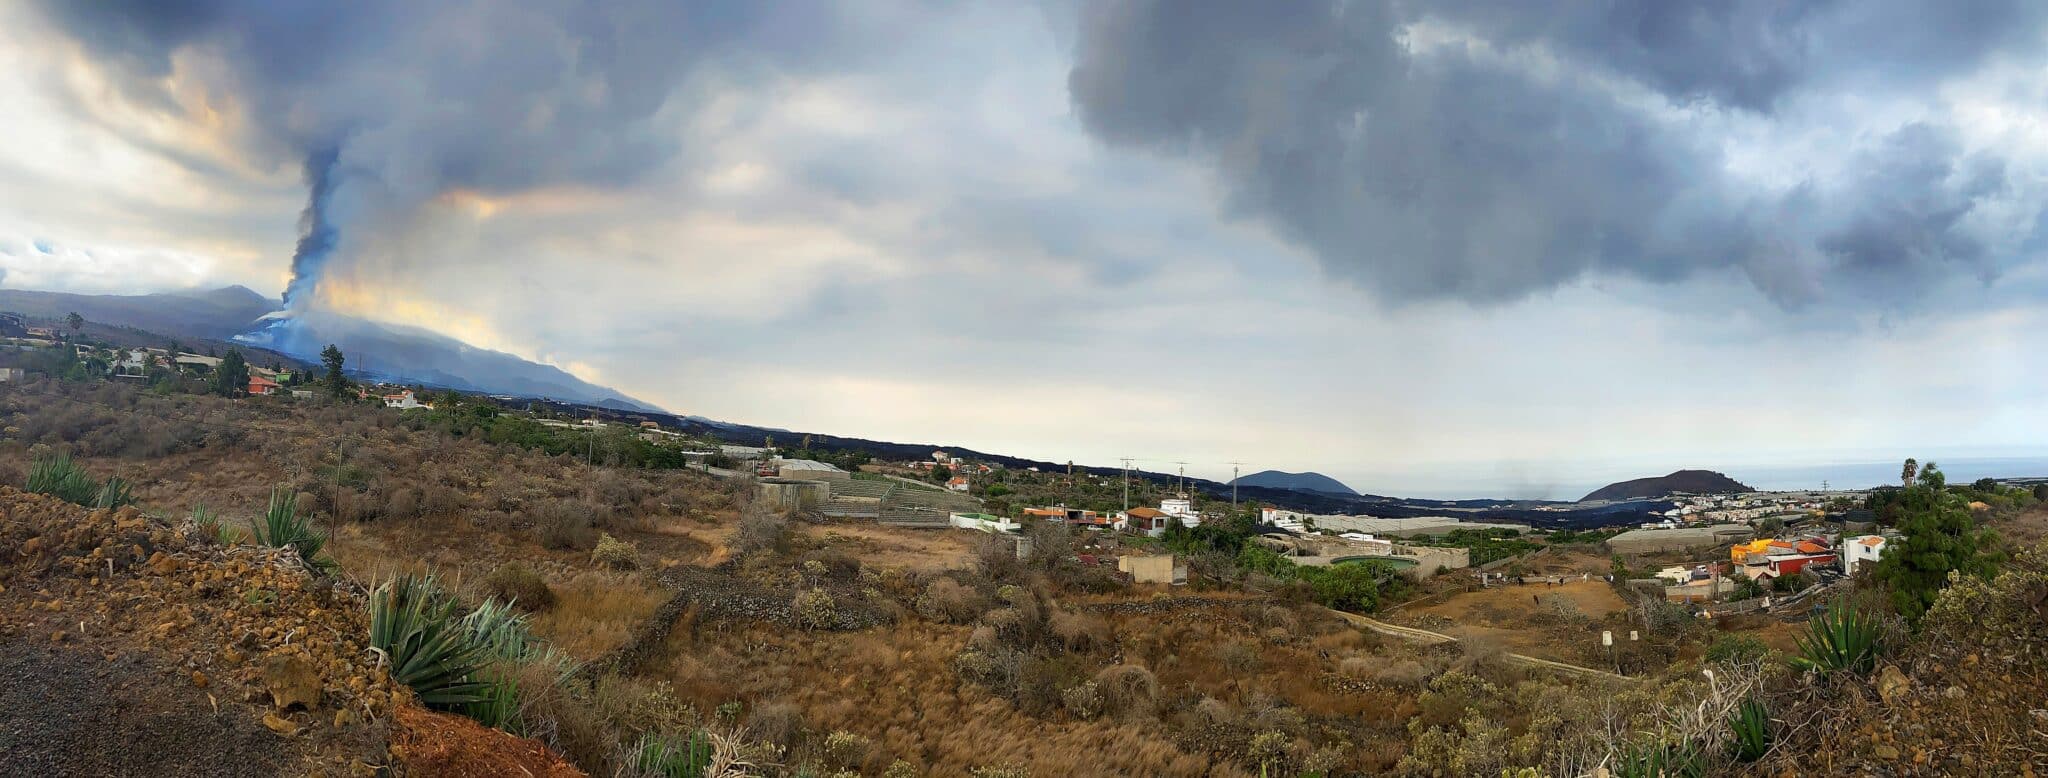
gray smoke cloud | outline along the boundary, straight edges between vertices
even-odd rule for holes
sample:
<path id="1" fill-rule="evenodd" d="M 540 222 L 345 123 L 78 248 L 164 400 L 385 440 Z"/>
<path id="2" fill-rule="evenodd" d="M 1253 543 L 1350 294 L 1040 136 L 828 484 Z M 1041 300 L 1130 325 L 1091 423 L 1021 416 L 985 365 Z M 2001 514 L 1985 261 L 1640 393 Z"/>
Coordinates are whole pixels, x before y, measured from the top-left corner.
<path id="1" fill-rule="evenodd" d="M 351 231 L 365 222 L 402 217 L 433 197 L 458 188 L 500 195 L 548 185 L 624 186 L 682 153 L 673 102 L 680 84 L 708 60 L 744 67 L 800 67 L 811 58 L 829 56 L 839 18 L 828 8 L 780 9 L 749 2 L 707 2 L 542 0 L 516 3 L 408 2 L 401 0 L 331 3 L 260 0 L 120 0 L 82 3 L 49 0 L 42 11 L 113 72 L 129 96 L 174 108 L 162 81 L 182 53 L 207 62 L 189 73 L 242 107 L 258 149 L 304 168 L 310 193 L 288 301 L 308 298 L 330 263 L 349 261 Z"/>
<path id="2" fill-rule="evenodd" d="M 2015 196 L 2001 161 L 1966 150 L 1951 125 L 1907 122 L 1862 149 L 1846 176 L 1809 175 L 1794 186 L 1771 190 L 1730 173 L 1725 127 L 1775 121 L 1805 97 L 1873 89 L 1911 90 L 1978 67 L 2007 48 L 2041 41 L 2040 4 L 2005 2 L 1953 4 L 1633 1 L 1555 6 L 1521 2 L 1365 2 L 1183 3 L 1143 0 L 1088 6 L 1081 14 L 1069 94 L 1086 130 L 1109 145 L 1187 156 L 1217 170 L 1234 213 L 1259 219 L 1318 256 L 1327 271 L 1395 301 L 1438 298 L 1491 302 L 1513 300 L 1593 274 L 1618 274 L 1667 283 L 1717 268 L 1737 268 L 1767 296 L 1789 307 L 1824 298 L 1839 281 L 1886 299 L 1908 294 L 1885 281 L 1961 270 L 1990 280 L 2000 267 L 1973 215 Z"/>

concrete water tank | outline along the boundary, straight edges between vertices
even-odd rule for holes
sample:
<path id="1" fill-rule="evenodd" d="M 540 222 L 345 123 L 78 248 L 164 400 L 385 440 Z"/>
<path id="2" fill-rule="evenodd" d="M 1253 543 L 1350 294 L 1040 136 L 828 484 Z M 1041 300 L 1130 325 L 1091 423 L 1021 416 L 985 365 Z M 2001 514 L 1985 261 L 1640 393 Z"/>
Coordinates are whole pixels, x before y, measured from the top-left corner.
<path id="1" fill-rule="evenodd" d="M 779 510 L 809 510 L 816 509 L 829 498 L 829 485 L 822 481 L 775 477 L 759 478 L 760 498 Z"/>

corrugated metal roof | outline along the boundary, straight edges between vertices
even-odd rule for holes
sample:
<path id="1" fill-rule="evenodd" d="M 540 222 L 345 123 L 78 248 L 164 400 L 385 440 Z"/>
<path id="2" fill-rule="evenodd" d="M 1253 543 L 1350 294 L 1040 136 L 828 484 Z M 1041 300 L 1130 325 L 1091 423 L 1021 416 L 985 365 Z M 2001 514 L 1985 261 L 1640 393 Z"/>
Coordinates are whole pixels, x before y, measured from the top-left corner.
<path id="1" fill-rule="evenodd" d="M 785 469 L 843 472 L 840 468 L 826 463 L 804 459 L 782 459 L 777 461 L 777 467 Z"/>

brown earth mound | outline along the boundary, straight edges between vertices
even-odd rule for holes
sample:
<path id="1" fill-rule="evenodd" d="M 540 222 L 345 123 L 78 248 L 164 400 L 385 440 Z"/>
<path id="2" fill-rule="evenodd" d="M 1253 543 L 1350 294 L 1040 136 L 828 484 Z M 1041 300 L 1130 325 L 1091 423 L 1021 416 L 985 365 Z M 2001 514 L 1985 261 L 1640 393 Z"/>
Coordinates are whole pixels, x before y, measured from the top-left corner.
<path id="1" fill-rule="evenodd" d="M 368 618 L 363 597 L 345 583 L 311 576 L 293 553 L 249 546 L 221 547 L 188 528 L 173 528 L 134 509 L 90 511 L 50 498 L 0 486 L 0 679 L 0 775 L 373 775 L 390 765 L 391 717 L 417 708 L 408 690 L 394 686 L 367 644 Z M 498 733 L 535 750 L 540 746 Z"/>
<path id="2" fill-rule="evenodd" d="M 447 778 L 497 778 L 501 776 L 533 776 L 537 778 L 579 778 L 585 774 L 562 760 L 536 741 L 516 737 L 460 716 L 433 712 L 407 705 L 398 709 L 396 718 L 400 731 L 392 747 L 392 754 L 414 774 Z"/>

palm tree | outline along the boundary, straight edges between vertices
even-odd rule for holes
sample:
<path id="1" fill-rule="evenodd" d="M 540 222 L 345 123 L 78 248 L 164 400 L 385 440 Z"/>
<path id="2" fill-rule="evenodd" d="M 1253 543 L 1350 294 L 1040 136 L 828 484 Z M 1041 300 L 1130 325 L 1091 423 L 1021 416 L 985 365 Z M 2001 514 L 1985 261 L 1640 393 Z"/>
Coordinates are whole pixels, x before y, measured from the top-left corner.
<path id="1" fill-rule="evenodd" d="M 1902 482 L 1903 486 L 1909 488 L 1914 484 L 1919 468 L 1916 458 L 1907 458 L 1904 462 L 1902 470 Z"/>

